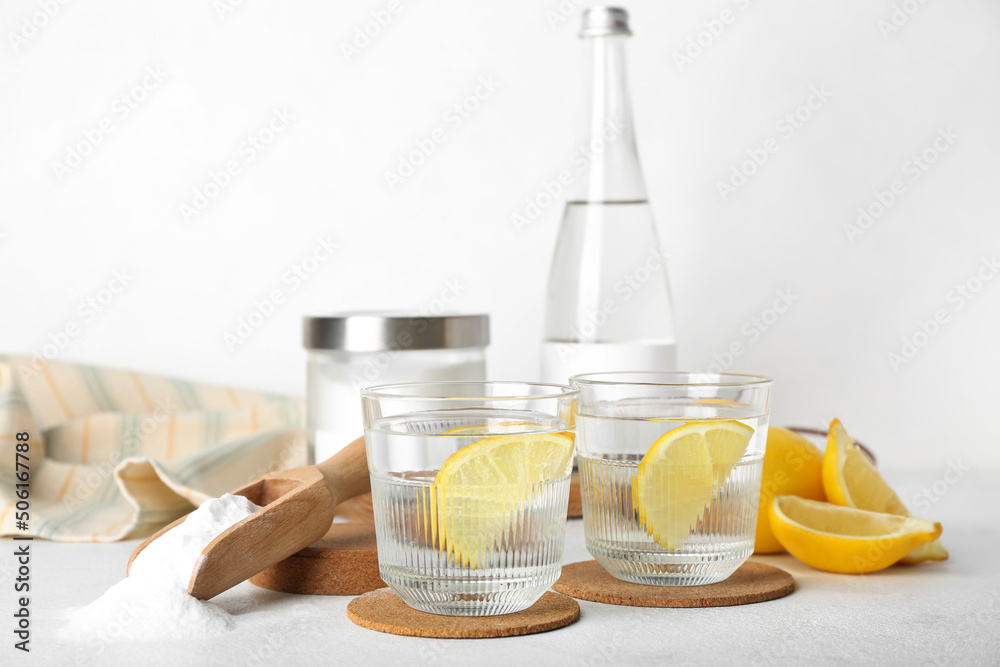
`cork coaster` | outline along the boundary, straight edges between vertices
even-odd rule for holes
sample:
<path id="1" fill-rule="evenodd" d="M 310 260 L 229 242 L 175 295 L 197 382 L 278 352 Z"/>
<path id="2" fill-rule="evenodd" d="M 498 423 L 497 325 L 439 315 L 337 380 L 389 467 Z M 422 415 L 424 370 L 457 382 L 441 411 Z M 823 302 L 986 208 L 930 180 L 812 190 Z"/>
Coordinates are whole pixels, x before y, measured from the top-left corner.
<path id="1" fill-rule="evenodd" d="M 348 604 L 347 613 L 350 620 L 360 626 L 387 633 L 419 637 L 470 639 L 518 636 L 549 631 L 569 625 L 579 619 L 580 611 L 578 603 L 572 598 L 548 591 L 531 607 L 523 611 L 504 615 L 483 617 L 461 617 L 437 615 L 411 609 L 392 589 L 386 588 L 363 594 Z"/>
<path id="2" fill-rule="evenodd" d="M 567 511 L 567 518 L 572 519 L 578 519 L 583 517 L 583 510 L 579 476 L 579 472 L 572 472 Z"/>
<path id="3" fill-rule="evenodd" d="M 263 588 L 290 593 L 329 595 L 357 595 L 384 587 L 385 583 L 380 579 L 376 547 L 375 529 L 373 525 L 361 523 L 334 523 L 323 538 L 304 549 L 251 578 L 252 583 Z"/>
<path id="4" fill-rule="evenodd" d="M 660 586 L 636 584 L 613 578 L 595 559 L 564 566 L 559 580 L 553 585 L 553 589 L 576 598 L 610 604 L 629 606 L 686 608 L 742 605 L 776 599 L 790 594 L 795 588 L 794 579 L 788 572 L 766 564 L 748 561 L 726 580 L 718 583 L 698 586 Z"/>
<path id="5" fill-rule="evenodd" d="M 345 520 L 349 522 L 374 524 L 374 519 L 373 502 L 371 493 L 366 493 L 338 504 L 335 509 L 335 516 L 339 519 Z"/>

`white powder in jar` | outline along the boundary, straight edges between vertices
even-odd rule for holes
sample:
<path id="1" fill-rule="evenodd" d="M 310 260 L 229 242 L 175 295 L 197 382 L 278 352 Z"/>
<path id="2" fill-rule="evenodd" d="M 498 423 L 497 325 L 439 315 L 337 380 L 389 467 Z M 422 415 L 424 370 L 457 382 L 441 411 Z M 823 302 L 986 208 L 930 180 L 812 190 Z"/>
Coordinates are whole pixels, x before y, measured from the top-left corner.
<path id="1" fill-rule="evenodd" d="M 206 501 L 183 522 L 147 545 L 132 563 L 129 576 L 116 584 L 91 604 L 67 612 L 60 633 L 62 639 L 73 641 L 89 641 L 101 636 L 124 640 L 143 641 L 211 636 L 229 631 L 234 627 L 233 617 L 217 605 L 191 597 L 187 588 L 196 561 L 201 552 L 216 536 L 260 508 L 242 496 L 227 495 Z"/>

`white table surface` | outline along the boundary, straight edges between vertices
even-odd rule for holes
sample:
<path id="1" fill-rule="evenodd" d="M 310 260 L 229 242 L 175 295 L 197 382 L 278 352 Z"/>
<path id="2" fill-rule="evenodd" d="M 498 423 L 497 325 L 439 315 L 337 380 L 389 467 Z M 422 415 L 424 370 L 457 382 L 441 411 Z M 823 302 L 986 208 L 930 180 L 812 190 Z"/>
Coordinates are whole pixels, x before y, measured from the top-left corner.
<path id="1" fill-rule="evenodd" d="M 215 600 L 238 617 L 234 632 L 208 640 L 143 643 L 104 642 L 97 638 L 85 645 L 55 642 L 53 610 L 90 603 L 120 578 L 135 541 L 112 544 L 73 544 L 33 541 L 31 612 L 33 627 L 30 655 L 12 649 L 14 594 L 9 580 L 14 542 L 3 539 L 3 585 L 0 592 L 1 665 L 293 665 L 328 664 L 421 665 L 447 664 L 488 665 L 550 664 L 554 665 L 661 664 L 952 664 L 957 665 L 1000 664 L 1000 471 L 972 471 L 949 487 L 923 516 L 944 523 L 943 541 L 952 554 L 947 564 L 892 568 L 870 576 L 836 575 L 813 570 L 786 555 L 754 558 L 789 570 L 796 577 L 797 591 L 784 599 L 745 606 L 701 609 L 659 609 L 631 608 L 580 601 L 581 619 L 565 629 L 524 637 L 481 640 L 443 640 L 410 638 L 379 633 L 356 626 L 345 615 L 348 597 L 297 596 L 272 592 L 244 583 Z M 905 502 L 943 478 L 944 470 L 922 474 L 890 475 Z M 582 521 L 571 521 L 567 532 L 566 563 L 586 559 Z"/>

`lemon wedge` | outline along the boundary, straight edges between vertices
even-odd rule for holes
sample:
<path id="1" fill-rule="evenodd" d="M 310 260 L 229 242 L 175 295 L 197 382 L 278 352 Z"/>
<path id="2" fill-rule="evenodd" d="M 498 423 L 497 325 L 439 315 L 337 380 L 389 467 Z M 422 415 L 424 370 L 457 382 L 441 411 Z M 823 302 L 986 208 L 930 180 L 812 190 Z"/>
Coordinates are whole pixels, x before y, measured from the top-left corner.
<path id="1" fill-rule="evenodd" d="M 481 439 L 453 453 L 447 458 L 435 477 L 430 510 L 433 536 L 439 537 L 439 549 L 460 566 L 478 568 L 485 557 L 512 527 L 518 513 L 531 501 L 532 485 L 565 477 L 571 473 L 574 439 L 573 433 L 550 432 L 510 435 L 497 435 Z"/>
<path id="2" fill-rule="evenodd" d="M 737 421 L 727 420 L 689 422 L 667 432 L 654 442 L 644 456 L 632 481 L 633 503 L 637 510 L 640 524 L 658 544 L 669 551 L 675 551 L 690 534 L 737 462 L 742 458 L 755 430 Z"/>
<path id="3" fill-rule="evenodd" d="M 830 425 L 827 446 L 822 468 L 823 486 L 828 500 L 837 505 L 907 517 L 912 514 L 893 489 L 888 485 L 868 458 L 848 434 L 838 419 L 834 419 Z M 950 555 L 939 541 L 921 546 L 903 558 L 902 563 L 913 564 L 929 560 L 939 561 L 946 560 Z"/>
<path id="4" fill-rule="evenodd" d="M 878 571 L 894 564 L 920 544 L 936 540 L 942 532 L 941 524 L 913 517 L 873 512 L 790 496 L 776 496 L 769 507 L 771 531 L 786 550 L 798 559 L 815 568 L 832 572 L 861 574 Z"/>

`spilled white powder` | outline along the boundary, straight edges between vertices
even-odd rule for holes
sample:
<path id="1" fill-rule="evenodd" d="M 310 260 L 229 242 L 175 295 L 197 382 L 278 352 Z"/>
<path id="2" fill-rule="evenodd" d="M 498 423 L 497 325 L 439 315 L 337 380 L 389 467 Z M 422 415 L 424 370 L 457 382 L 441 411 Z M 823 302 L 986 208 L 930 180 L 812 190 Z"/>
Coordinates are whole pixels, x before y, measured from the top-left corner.
<path id="1" fill-rule="evenodd" d="M 219 534 L 260 508 L 242 496 L 226 495 L 206 501 L 181 524 L 166 532 L 143 549 L 132 564 L 129 576 L 113 586 L 99 598 L 85 607 L 67 611 L 60 634 L 62 639 L 73 641 L 90 641 L 102 638 L 141 641 L 202 637 L 223 633 L 235 627 L 233 617 L 220 606 L 191 597 L 187 588 L 195 563 L 202 550 Z"/>

